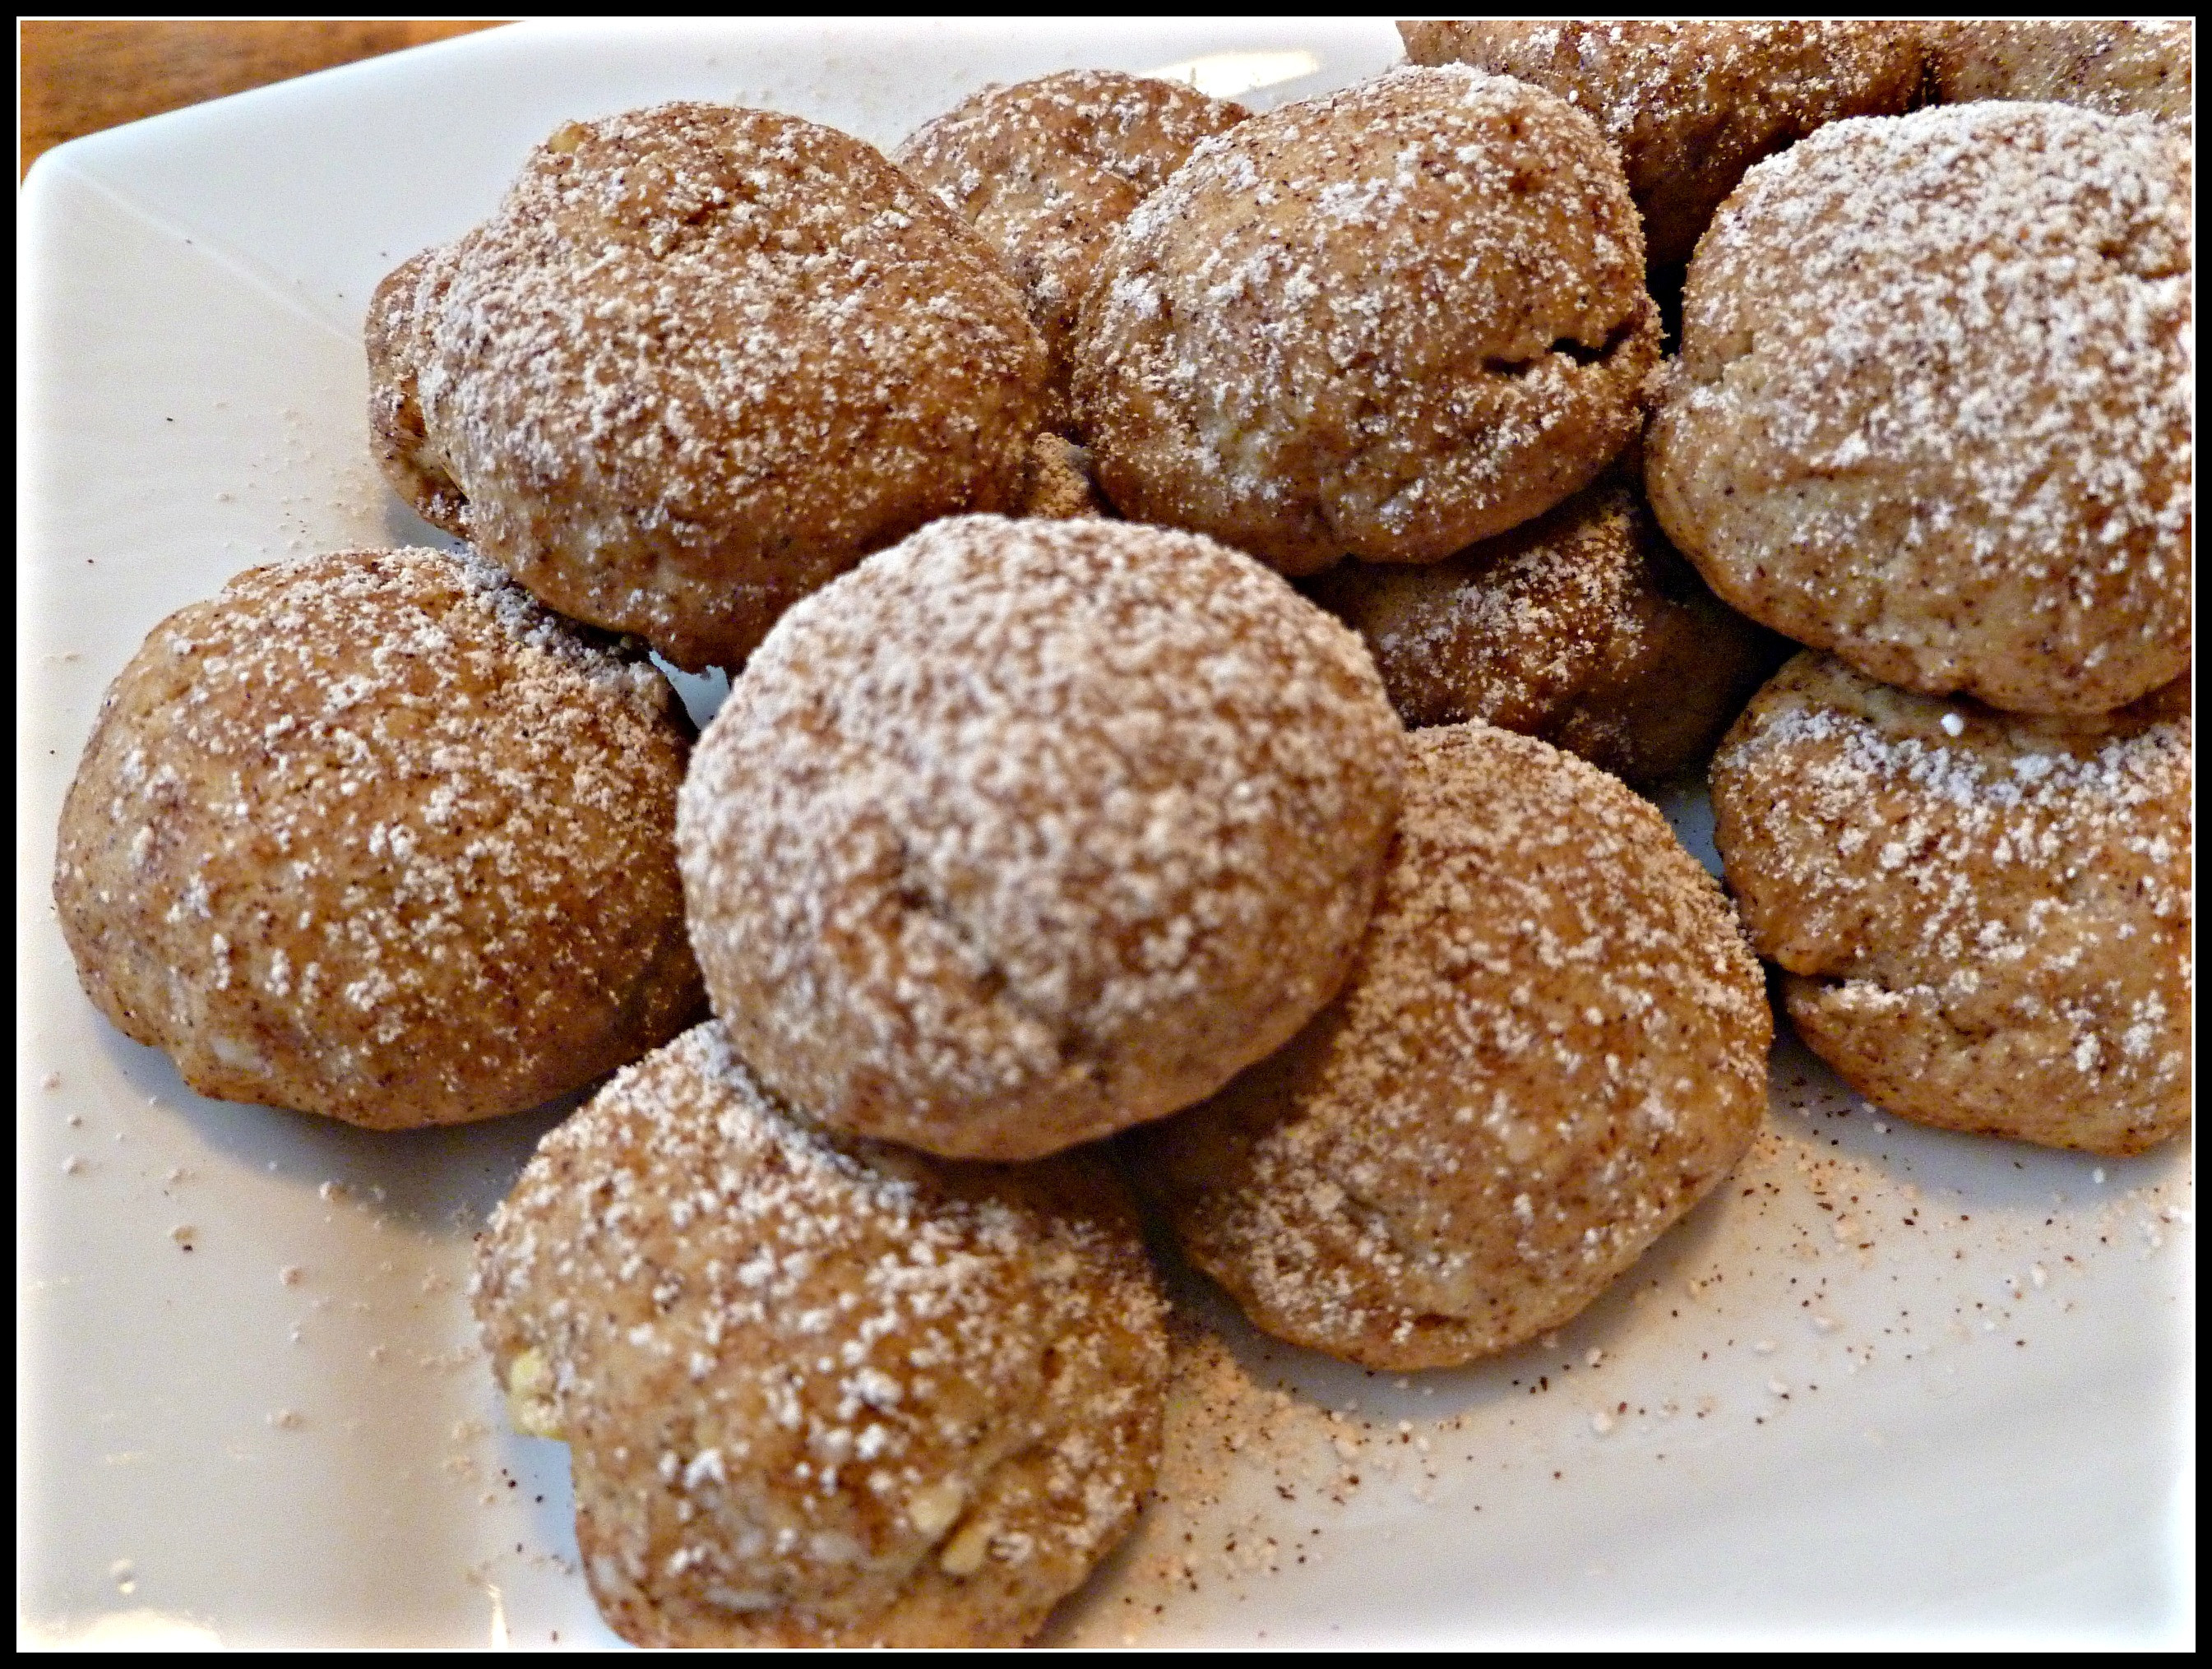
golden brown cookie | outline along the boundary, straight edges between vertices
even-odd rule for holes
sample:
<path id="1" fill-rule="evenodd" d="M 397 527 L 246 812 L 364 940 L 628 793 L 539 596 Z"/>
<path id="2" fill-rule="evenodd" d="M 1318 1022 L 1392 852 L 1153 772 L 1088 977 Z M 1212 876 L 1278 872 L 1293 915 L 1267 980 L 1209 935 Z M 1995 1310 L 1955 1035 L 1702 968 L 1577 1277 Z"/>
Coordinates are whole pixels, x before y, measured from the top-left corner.
<path id="1" fill-rule="evenodd" d="M 2167 129 L 2060 106 L 1984 103 L 1831 125 L 1752 172 L 1709 230 L 1688 277 L 1683 341 L 1646 440 L 1646 482 L 1658 521 L 1723 601 L 1803 644 L 1830 650 L 1872 677 L 1933 694 L 1963 693 L 2008 710 L 2056 713 L 2105 712 L 2173 679 L 2191 656 L 2192 291 L 2188 160 Z"/>
<path id="2" fill-rule="evenodd" d="M 364 330 L 370 388 L 369 426 L 375 459 L 388 482 L 425 521 L 458 537 L 467 537 L 466 500 L 428 440 L 417 393 L 424 325 L 434 315 L 453 278 L 458 245 L 435 247 L 411 258 L 386 276 L 373 292 Z"/>
<path id="3" fill-rule="evenodd" d="M 1540 742 L 1474 723 L 1413 733 L 1403 816 L 1373 921 L 1345 992 L 1290 1044 L 1201 1107 L 1131 1138 L 1139 1178 L 1161 1197 L 1182 1247 L 1268 1332 L 1375 1369 L 1444 1367 L 1513 1347 L 1577 1314 L 1737 1162 L 1764 1119 L 1771 1025 L 1761 974 L 1718 888 L 1649 804 L 1608 775 Z"/>
<path id="4" fill-rule="evenodd" d="M 90 998 L 129 1037 L 165 1049 L 198 1094 L 314 1112 L 380 1130 L 457 1122 L 520 1111 L 578 1088 L 659 1045 L 698 1017 L 703 995 L 684 934 L 672 828 L 690 731 L 672 689 L 634 646 L 618 652 L 545 611 L 480 558 L 404 549 L 331 554 L 252 570 L 159 625 L 110 689 L 63 810 L 54 885 L 60 923 Z"/>
<path id="5" fill-rule="evenodd" d="M 1251 119 L 1204 147 L 1116 233 L 1078 328 L 1074 400 L 1107 496 L 1129 517 L 1204 531 L 1292 574 L 1320 570 L 1346 554 L 1383 561 L 1435 561 L 1540 513 L 1592 480 L 1636 434 L 1639 389 L 1656 360 L 1657 316 L 1643 287 L 1643 239 L 1618 161 L 1589 119 L 1547 93 L 1456 67 L 1406 70 Z"/>
<path id="6" fill-rule="evenodd" d="M 2136 1153 L 2175 1135 L 2191 1118 L 2193 729 L 2185 683 L 2115 713 L 2088 718 L 2032 719 L 1888 689 L 1822 655 L 1796 657 L 1756 698 L 1716 756 L 1711 776 L 1717 841 L 1753 944 L 1784 968 L 1788 1012 L 1807 1044 L 1877 1107 L 1923 1123 L 2111 1154 Z"/>
<path id="7" fill-rule="evenodd" d="M 1412 62 L 1426 64 L 1460 63 L 1543 87 L 1589 113 L 1620 153 L 1643 222 L 1650 261 L 1657 267 L 1686 262 L 1714 213 L 1751 165 L 1829 122 L 1851 116 L 1899 113 L 1911 107 L 1921 87 L 1923 49 L 1915 25 L 1898 21 L 1778 20 L 1578 21 L 1481 19 L 1401 22 L 1399 28 Z"/>
<path id="8" fill-rule="evenodd" d="M 1400 718 L 1411 728 L 1478 719 L 1548 741 L 1632 782 L 1656 781 L 1700 761 L 1779 658 L 1771 635 L 1720 604 L 1658 533 L 1635 486 L 1614 479 L 1583 491 L 1542 517 L 1434 566 L 1384 566 L 1347 561 L 1307 581 L 1308 592 L 1362 634 Z"/>
<path id="9" fill-rule="evenodd" d="M 1181 84 L 1110 70 L 1077 69 L 1009 86 L 989 86 L 919 129 L 893 154 L 896 162 L 977 228 L 1021 288 L 1049 351 L 1055 399 L 1064 398 L 1070 374 L 1069 343 L 1104 248 L 1115 228 L 1186 160 L 1196 144 L 1248 118 L 1248 110 Z"/>
<path id="10" fill-rule="evenodd" d="M 393 485 L 416 504 L 441 474 L 465 504 L 457 523 L 476 544 L 552 607 L 593 624 L 642 636 L 677 665 L 738 666 L 784 607 L 866 555 L 945 514 L 1013 507 L 1045 405 L 1045 349 L 995 257 L 973 230 L 864 143 L 792 117 L 700 104 L 673 104 L 563 127 L 534 152 L 495 214 L 442 257 L 382 286 L 371 317 L 372 418 Z"/>
<path id="11" fill-rule="evenodd" d="M 1403 734 L 1358 638 L 1259 564 L 1200 537 L 1127 522 L 972 518 L 938 522 L 794 608 L 761 650 L 702 739 L 679 802 L 678 837 L 691 931 L 715 1011 L 763 1083 L 829 1127 L 957 1157 L 1032 1158 L 1188 1106 L 1286 1040 L 1340 986 L 1366 921 L 1396 810 Z"/>
<path id="12" fill-rule="evenodd" d="M 1099 1157 L 1080 1155 L 1022 1168 L 948 1164 L 899 1150 L 829 1138 L 764 1094 L 710 1022 L 625 1072 L 547 1138 L 480 1240 L 472 1296 L 486 1348 L 518 1430 L 568 1443 L 584 1570 L 603 1615 L 624 1638 L 645 1646 L 1010 1646 L 1022 1644 L 1130 1527 L 1158 1464 L 1167 1358 L 1164 1314 L 1125 1193 Z"/>
<path id="13" fill-rule="evenodd" d="M 2193 23 L 2180 20 L 2140 21 L 2078 18 L 2043 18 L 2015 21 L 1980 20 L 1928 23 L 1930 88 L 1937 101 L 1947 104 L 1989 100 L 2052 101 L 2080 106 L 2114 115 L 2146 114 L 2188 123 L 2193 105 Z"/>

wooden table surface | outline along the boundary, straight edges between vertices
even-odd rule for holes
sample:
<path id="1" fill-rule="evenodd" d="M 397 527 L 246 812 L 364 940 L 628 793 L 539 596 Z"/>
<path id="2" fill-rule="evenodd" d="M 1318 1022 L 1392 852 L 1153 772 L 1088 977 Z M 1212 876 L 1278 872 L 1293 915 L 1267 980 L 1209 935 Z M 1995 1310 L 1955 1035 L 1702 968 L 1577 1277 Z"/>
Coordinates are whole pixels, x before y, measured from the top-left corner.
<path id="1" fill-rule="evenodd" d="M 124 123 L 337 65 L 490 27 L 505 20 L 292 21 L 22 21 L 19 28 L 21 147 L 18 179 L 43 151 L 69 140 Z"/>

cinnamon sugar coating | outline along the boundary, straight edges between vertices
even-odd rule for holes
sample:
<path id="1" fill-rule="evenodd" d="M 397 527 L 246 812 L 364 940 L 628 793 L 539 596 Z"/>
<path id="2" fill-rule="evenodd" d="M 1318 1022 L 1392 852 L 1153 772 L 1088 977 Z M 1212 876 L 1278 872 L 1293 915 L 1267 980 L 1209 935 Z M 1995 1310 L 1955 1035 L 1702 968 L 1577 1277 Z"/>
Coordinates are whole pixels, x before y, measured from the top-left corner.
<path id="1" fill-rule="evenodd" d="M 1131 1138 L 1136 1175 L 1161 1198 L 1183 1249 L 1271 1333 L 1377 1369 L 1449 1366 L 1513 1347 L 1577 1314 L 1719 1180 L 1747 1150 L 1765 1114 L 1771 1023 L 1759 970 L 1717 884 L 1679 844 L 1655 809 L 1609 776 L 1538 741 L 1474 723 L 1413 732 L 1404 813 L 1374 918 L 1344 993 L 1291 1042 L 1203 1106 Z"/>
<path id="2" fill-rule="evenodd" d="M 380 281 L 371 296 L 364 331 L 370 385 L 369 421 L 373 452 L 386 479 L 425 521 L 458 537 L 467 537 L 466 496 L 453 481 L 429 440 L 417 392 L 427 322 L 434 317 L 453 279 L 458 245 L 428 249 L 407 260 Z"/>
<path id="3" fill-rule="evenodd" d="M 1054 434 L 1042 431 L 1032 442 L 1021 501 L 1017 513 L 1022 517 L 1054 519 L 1111 518 L 1114 513 L 1098 495 L 1092 474 L 1092 462 L 1087 451 Z"/>
<path id="4" fill-rule="evenodd" d="M 441 475 L 463 501 L 459 529 L 544 601 L 574 617 L 642 636 L 678 665 L 738 666 L 784 608 L 871 552 L 942 515 L 1014 506 L 1045 398 L 1045 349 L 991 251 L 964 223 L 864 143 L 795 118 L 692 102 L 565 125 L 533 153 L 497 212 L 443 256 L 380 287 L 370 324 L 373 423 L 393 484 L 418 505 Z"/>
<path id="5" fill-rule="evenodd" d="M 1769 634 L 1720 604 L 1656 531 L 1635 486 L 1615 479 L 1584 490 L 1537 519 L 1433 566 L 1382 566 L 1347 561 L 1310 580 L 1308 592 L 1362 634 L 1401 719 L 1411 728 L 1479 719 L 1548 741 L 1632 782 L 1657 781 L 1701 760 L 1780 657 Z"/>
<path id="6" fill-rule="evenodd" d="M 1055 400 L 1064 399 L 1071 372 L 1069 342 L 1111 233 L 1186 160 L 1195 144 L 1246 119 L 1249 111 L 1184 85 L 1109 70 L 1077 69 L 1009 86 L 988 86 L 916 130 L 893 155 L 899 166 L 975 226 L 998 254 L 1023 293 L 1049 351 Z"/>
<path id="7" fill-rule="evenodd" d="M 480 1240 L 472 1296 L 484 1343 L 519 1429 L 568 1443 L 584 1571 L 603 1615 L 624 1638 L 646 1646 L 1010 1646 L 1023 1643 L 1131 1526 L 1158 1463 L 1167 1361 L 1165 1314 L 1122 1187 L 1096 1155 L 1016 1168 L 962 1165 L 823 1135 L 764 1093 L 710 1022 L 630 1069 L 547 1138 Z"/>
<path id="8" fill-rule="evenodd" d="M 1650 261 L 1662 266 L 1686 262 L 1705 226 L 1750 166 L 1831 121 L 1848 117 L 1899 113 L 1912 106 L 1921 88 L 1923 52 L 1917 25 L 1899 21 L 1790 20 L 1579 21 L 1481 19 L 1400 22 L 1409 59 L 1425 64 L 1461 63 L 1544 88 L 1589 113 L 1619 151 L 1643 222 Z"/>
<path id="9" fill-rule="evenodd" d="M 2055 713 L 2106 712 L 2172 680 L 2191 657 L 2192 290 L 2189 158 L 2170 129 L 2056 105 L 1981 103 L 1833 124 L 1751 172 L 1702 242 L 1686 289 L 1683 342 L 1646 440 L 1646 484 L 1661 525 L 1725 602 L 1802 643 L 1831 651 L 1873 678 L 1931 694 L 1962 693 L 2010 711 Z"/>
<path id="10" fill-rule="evenodd" d="M 60 923 L 89 998 L 127 1036 L 164 1049 L 197 1093 L 321 1114 L 379 1130 L 458 1122 L 524 1110 L 580 1087 L 661 1043 L 696 1018 L 704 997 L 684 932 L 672 828 L 690 729 L 666 680 L 634 648 L 618 652 L 550 615 L 480 558 L 404 549 L 331 554 L 252 570 L 160 624 L 110 689 L 63 810 L 54 884 Z"/>
<path id="11" fill-rule="evenodd" d="M 1806 1043 L 1876 1106 L 1923 1123 L 2120 1156 L 2142 1151 L 2185 1128 L 2191 1117 L 2193 725 L 2185 681 L 2118 713 L 2087 718 L 2029 718 L 1888 689 L 1822 655 L 1797 657 L 1758 695 L 1717 755 L 1711 776 L 1717 841 L 1753 944 L 1784 968 L 1787 1011 Z"/>
<path id="12" fill-rule="evenodd" d="M 1107 496 L 1129 517 L 1204 531 L 1292 574 L 1318 571 L 1346 554 L 1383 561 L 1435 561 L 1541 513 L 1592 480 L 1635 434 L 1641 385 L 1657 359 L 1657 314 L 1643 287 L 1644 240 L 1617 160 L 1588 118 L 1541 90 L 1455 67 L 1407 70 L 1255 118 L 1205 143 L 1115 234 L 1076 335 L 1074 404 Z"/>
<path id="13" fill-rule="evenodd" d="M 1946 104 L 1990 100 L 2047 100 L 2083 106 L 2113 115 L 2145 114 L 2189 124 L 2193 105 L 2193 23 L 2181 20 L 2041 18 L 2033 20 L 1933 21 L 1923 25 L 1929 39 L 1929 78 L 1935 100 Z"/>
<path id="14" fill-rule="evenodd" d="M 1262 567 L 1200 536 L 1121 522 L 974 518 L 936 523 L 795 607 L 763 646 L 702 738 L 679 801 L 678 834 L 691 932 L 715 1011 L 763 1082 L 827 1126 L 957 1157 L 1033 1158 L 1198 1101 L 1289 1037 L 1340 985 L 1367 918 L 1396 810 L 1403 734 L 1358 639 Z"/>

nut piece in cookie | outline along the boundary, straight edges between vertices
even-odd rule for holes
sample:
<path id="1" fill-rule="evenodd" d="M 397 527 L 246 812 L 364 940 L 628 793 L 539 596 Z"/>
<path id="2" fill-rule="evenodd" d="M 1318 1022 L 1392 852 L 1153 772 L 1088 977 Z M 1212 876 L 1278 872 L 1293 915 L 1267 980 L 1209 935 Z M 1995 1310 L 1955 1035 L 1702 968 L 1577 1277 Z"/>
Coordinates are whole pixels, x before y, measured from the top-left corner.
<path id="1" fill-rule="evenodd" d="M 1010 1646 L 1023 1643 L 1130 1527 L 1158 1464 L 1167 1359 L 1164 1314 L 1125 1193 L 1098 1156 L 1076 1156 L 1020 1168 L 960 1165 L 826 1136 L 767 1095 L 710 1022 L 623 1073 L 542 1144 L 480 1241 L 472 1295 L 486 1348 L 520 1431 L 568 1442 L 584 1569 L 601 1611 L 624 1638 L 648 1646 Z"/>
<path id="2" fill-rule="evenodd" d="M 533 153 L 497 211 L 379 307 L 370 324 L 378 435 L 399 489 L 420 503 L 416 460 L 432 459 L 466 504 L 467 536 L 541 599 L 579 620 L 641 636 L 678 665 L 737 667 L 786 606 L 865 556 L 937 517 L 1014 506 L 1046 398 L 1045 348 L 993 252 L 971 228 L 862 141 L 788 116 L 702 104 L 675 104 L 563 127 Z"/>
<path id="3" fill-rule="evenodd" d="M 110 689 L 62 812 L 54 886 L 61 926 L 90 998 L 129 1037 L 165 1049 L 198 1093 L 325 1114 L 376 1129 L 452 1123 L 520 1111 L 574 1089 L 659 1045 L 697 1017 L 703 996 L 684 933 L 672 829 L 690 731 L 672 689 L 635 646 L 620 652 L 547 612 L 481 558 L 404 549 L 325 555 L 250 571 L 159 625 Z"/>
<path id="4" fill-rule="evenodd" d="M 1092 472 L 1092 463 L 1088 451 L 1050 432 L 1042 432 L 1033 439 L 1018 513 L 1021 517 L 1056 519 L 1112 518 L 1113 511 L 1098 495 Z"/>
<path id="5" fill-rule="evenodd" d="M 1589 113 L 1619 150 L 1644 224 L 1650 262 L 1662 268 L 1687 261 L 1705 226 L 1750 166 L 1831 121 L 1854 116 L 1901 113 L 1915 102 L 1923 76 L 1923 45 L 1914 24 L 1896 21 L 1787 20 L 1577 21 L 1482 20 L 1403 21 L 1398 27 L 1412 62 L 1427 64 L 1462 63 L 1545 88 Z"/>
<path id="6" fill-rule="evenodd" d="M 1378 561 L 1434 562 L 1541 513 L 1591 481 L 1636 435 L 1639 391 L 1657 356 L 1657 313 L 1644 290 L 1643 238 L 1617 157 L 1587 117 L 1540 89 L 1454 67 L 1407 70 L 1255 118 L 1205 143 L 1116 233 L 1078 328 L 1074 402 L 1106 495 L 1129 517 L 1204 531 L 1292 574 L 1317 571 L 1347 554 Z"/>
<path id="7" fill-rule="evenodd" d="M 1373 921 L 1344 993 L 1290 1044 L 1200 1107 L 1130 1138 L 1136 1176 L 1161 1199 L 1182 1247 L 1269 1332 L 1376 1369 L 1450 1366 L 1517 1345 L 1577 1314 L 1730 1170 L 1764 1120 L 1771 1021 L 1760 972 L 1717 883 L 1676 841 L 1656 810 L 1608 775 L 1539 741 L 1475 724 L 1417 731 L 1410 738 L 1406 807 Z"/>
<path id="8" fill-rule="evenodd" d="M 1935 100 L 1946 104 L 1990 100 L 2051 101 L 2075 105 L 2114 115 L 2146 114 L 2187 124 L 2192 119 L 2194 23 L 2181 20 L 2045 18 L 2016 21 L 1978 20 L 1925 23 L 1929 40 L 1929 78 Z"/>
<path id="9" fill-rule="evenodd" d="M 2112 714 L 2074 719 L 2027 718 L 1880 686 L 1826 656 L 1796 658 L 1756 698 L 1716 756 L 1711 775 L 1717 843 L 1755 947 L 1782 967 L 1787 1012 L 1807 1044 L 1877 1107 L 1922 1123 L 2109 1154 L 2138 1153 L 2187 1127 L 2191 1092 L 2193 730 L 2185 683 Z"/>
<path id="10" fill-rule="evenodd" d="M 1645 482 L 1659 522 L 1723 601 L 1802 643 L 1828 650 L 1873 678 L 1936 695 L 1959 692 L 2012 712 L 2088 714 L 2120 707 L 2176 678 L 2191 656 L 2192 530 L 2191 194 L 2187 156 L 2169 127 L 2055 105 L 1982 103 L 1834 124 L 1751 172 L 1701 242 L 1686 287 L 1683 342 L 1646 439 Z"/>
<path id="11" fill-rule="evenodd" d="M 1105 246 L 1116 227 L 1185 161 L 1196 144 L 1246 119 L 1249 111 L 1177 83 L 1108 70 L 1078 69 L 1009 86 L 988 87 L 916 130 L 893 155 L 899 166 L 975 226 L 997 252 L 1020 288 L 1050 353 L 1055 400 L 1064 398 L 1070 374 L 1069 343 Z"/>
<path id="12" fill-rule="evenodd" d="M 971 518 L 938 522 L 795 607 L 763 646 L 703 736 L 679 800 L 678 837 L 691 932 L 714 1009 L 763 1083 L 828 1127 L 961 1158 L 1033 1158 L 1188 1106 L 1285 1041 L 1336 992 L 1364 930 L 1396 812 L 1403 733 L 1358 638 L 1259 564 L 1199 536 L 1127 522 Z"/>
<path id="13" fill-rule="evenodd" d="M 1397 711 L 1409 728 L 1478 719 L 1547 740 L 1632 782 L 1658 781 L 1700 761 L 1781 656 L 1776 638 L 1719 604 L 1657 531 L 1635 486 L 1615 479 L 1586 489 L 1543 516 L 1438 564 L 1382 566 L 1347 560 L 1305 583 L 1308 592 L 1362 634 Z"/>

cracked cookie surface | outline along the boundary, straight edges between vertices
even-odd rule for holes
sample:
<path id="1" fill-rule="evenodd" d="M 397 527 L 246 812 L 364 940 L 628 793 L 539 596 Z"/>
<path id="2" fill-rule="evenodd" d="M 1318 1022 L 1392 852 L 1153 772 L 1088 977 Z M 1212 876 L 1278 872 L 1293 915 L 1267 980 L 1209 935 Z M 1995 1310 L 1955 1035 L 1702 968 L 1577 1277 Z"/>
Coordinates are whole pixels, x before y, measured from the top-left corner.
<path id="1" fill-rule="evenodd" d="M 1456 67 L 1410 70 L 1255 118 L 1205 143 L 1116 233 L 1078 327 L 1073 397 L 1079 429 L 1093 449 L 1105 494 L 1125 515 L 1206 532 L 1291 574 L 1317 571 L 1347 554 L 1380 561 L 1436 561 L 1546 510 L 1592 480 L 1635 435 L 1642 382 L 1657 361 L 1658 315 L 1644 289 L 1643 234 L 1618 161 L 1589 118 L 1542 90 Z"/>
<path id="2" fill-rule="evenodd" d="M 2185 679 L 2121 712 L 2081 719 L 2032 719 L 1886 688 L 1826 656 L 1796 658 L 1757 696 L 1717 753 L 1711 773 L 1717 844 L 1754 945 L 1784 970 L 1784 999 L 1801 1036 L 1854 1088 L 1883 1109 L 1923 1123 L 2111 1154 L 2141 1152 L 2187 1126 L 2191 1089 L 2193 726 Z"/>

